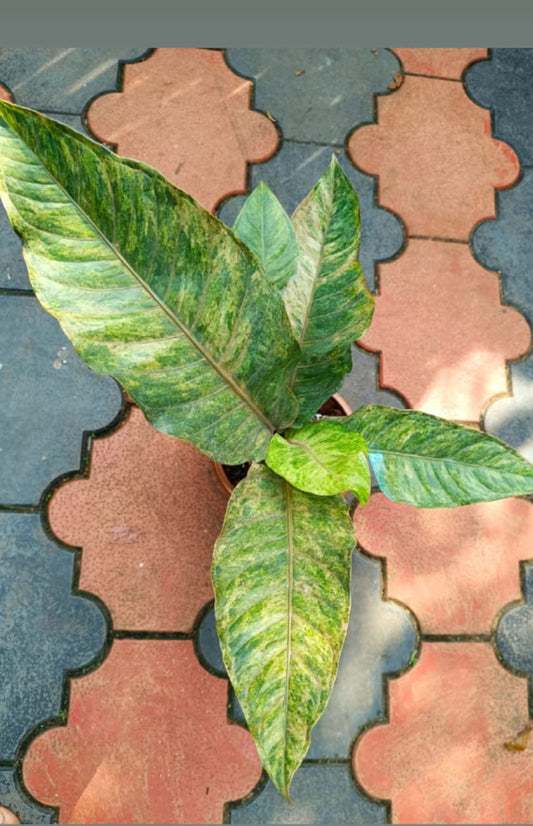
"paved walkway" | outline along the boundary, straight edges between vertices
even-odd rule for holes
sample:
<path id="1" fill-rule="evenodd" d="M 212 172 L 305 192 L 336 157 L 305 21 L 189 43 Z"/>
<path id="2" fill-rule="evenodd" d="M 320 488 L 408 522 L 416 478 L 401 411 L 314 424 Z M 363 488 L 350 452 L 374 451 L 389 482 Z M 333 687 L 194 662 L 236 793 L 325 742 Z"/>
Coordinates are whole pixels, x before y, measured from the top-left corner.
<path id="1" fill-rule="evenodd" d="M 113 380 L 96 375 L 80 362 L 54 320 L 36 305 L 17 241 L 2 212 L 0 219 L 0 629 L 0 802 L 31 823 L 530 823 L 533 819 L 533 741 L 528 743 L 533 659 L 533 506 L 524 498 L 452 510 L 421 511 L 391 503 L 378 493 L 354 516 L 359 545 L 353 556 L 353 610 L 336 688 L 294 783 L 291 808 L 266 779 L 224 672 L 214 629 L 209 564 L 227 501 L 209 462 L 190 446 L 150 429 L 139 411 L 130 407 Z M 251 188 L 263 179 L 290 211 L 312 187 L 334 152 L 359 193 L 363 218 L 362 263 L 376 295 L 376 319 L 355 355 L 343 394 L 354 408 L 367 401 L 419 409 L 480 427 L 506 440 L 533 461 L 533 266 L 533 50 L 527 49 L 226 49 L 0 49 L 0 94 L 49 114 L 127 155 L 150 163 L 230 224 Z"/>

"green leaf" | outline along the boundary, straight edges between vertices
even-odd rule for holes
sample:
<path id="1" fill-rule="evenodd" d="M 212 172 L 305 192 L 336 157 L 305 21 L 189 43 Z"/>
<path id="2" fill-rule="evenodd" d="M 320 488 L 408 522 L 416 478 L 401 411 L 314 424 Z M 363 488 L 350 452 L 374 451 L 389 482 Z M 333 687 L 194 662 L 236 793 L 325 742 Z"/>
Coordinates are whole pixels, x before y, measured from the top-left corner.
<path id="1" fill-rule="evenodd" d="M 96 371 L 117 377 L 157 429 L 192 442 L 211 457 L 228 465 L 264 457 L 272 433 L 294 421 L 298 405 L 286 386 L 299 353 L 278 291 L 265 279 L 255 257 L 233 233 L 186 194 L 174 187 L 160 173 L 141 163 L 119 157 L 80 134 L 33 111 L 0 101 L 0 160 L 1 196 L 13 225 L 22 238 L 31 281 L 40 302 L 56 318 L 82 358 Z"/>
<path id="2" fill-rule="evenodd" d="M 235 489 L 230 500 L 222 532 L 215 546 L 212 568 L 217 628 L 225 664 L 265 768 L 276 786 L 287 798 L 292 777 L 307 752 L 311 729 L 323 711 L 332 689 L 349 617 L 351 556 L 355 540 L 348 509 L 341 496 L 318 497 L 296 490 L 264 465 L 253 465 L 247 477 Z"/>
<path id="3" fill-rule="evenodd" d="M 270 443 L 266 459 L 267 464 L 278 474 L 286 479 L 296 488 L 318 495 L 331 495 L 351 490 L 363 504 L 368 500 L 370 493 L 370 471 L 367 458 L 368 448 L 364 440 L 359 434 L 345 430 L 336 419 L 325 419 L 318 422 L 306 425 L 299 429 L 290 429 L 283 436 L 275 434 Z"/>
<path id="4" fill-rule="evenodd" d="M 328 397 L 340 388 L 344 374 L 350 371 L 352 363 L 351 343 L 362 336 L 370 324 L 374 308 L 374 302 L 358 260 L 360 236 L 359 203 L 353 187 L 334 156 L 330 166 L 304 201 L 299 205 L 292 218 L 298 249 L 297 273 L 288 283 L 284 293 L 284 299 L 295 334 L 302 348 L 302 359 L 295 369 L 290 384 L 300 402 L 301 409 L 294 426 L 306 423 Z"/>
<path id="5" fill-rule="evenodd" d="M 533 466 L 513 449 L 497 439 L 475 430 L 418 411 L 398 410 L 383 406 L 365 405 L 350 416 L 341 420 L 342 426 L 363 436 L 369 447 L 369 458 L 378 483 L 384 494 L 392 500 L 426 508 L 449 507 L 533 493 Z"/>
<path id="6" fill-rule="evenodd" d="M 262 266 L 266 277 L 281 291 L 296 271 L 296 242 L 291 221 L 280 203 L 265 183 L 260 183 L 248 197 L 233 225 L 233 230 L 256 255 Z"/>

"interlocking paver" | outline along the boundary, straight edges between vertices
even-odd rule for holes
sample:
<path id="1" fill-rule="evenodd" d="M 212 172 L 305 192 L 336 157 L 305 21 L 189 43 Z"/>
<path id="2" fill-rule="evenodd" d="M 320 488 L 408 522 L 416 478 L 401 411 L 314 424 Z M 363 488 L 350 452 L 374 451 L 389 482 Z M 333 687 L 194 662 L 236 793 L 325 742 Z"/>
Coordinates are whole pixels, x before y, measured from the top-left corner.
<path id="1" fill-rule="evenodd" d="M 296 141 L 342 145 L 347 135 L 355 124 L 374 120 L 374 94 L 386 92 L 399 68 L 399 62 L 392 52 L 386 49 L 298 48 L 293 49 L 245 48 L 228 48 L 225 53 L 229 65 L 241 75 L 255 79 L 255 107 L 275 117 L 282 131 L 284 141 Z"/>
<path id="2" fill-rule="evenodd" d="M 368 730 L 356 745 L 354 756 L 355 771 L 366 792 L 378 798 L 392 800 L 392 823 L 530 823 L 533 815 L 530 778 L 533 750 L 515 751 L 505 747 L 528 722 L 528 712 L 526 680 L 510 674 L 499 664 L 489 643 L 425 642 L 422 649 L 420 660 L 409 673 L 389 682 L 390 698 L 390 722 Z"/>
<path id="3" fill-rule="evenodd" d="M 509 145 L 491 138 L 490 112 L 477 106 L 465 93 L 461 84 L 427 77 L 406 76 L 397 93 L 377 98 L 378 124 L 364 126 L 355 131 L 348 143 L 348 150 L 353 161 L 365 172 L 379 175 L 379 203 L 397 213 L 405 222 L 408 235 L 452 239 L 467 241 L 472 228 L 477 222 L 495 215 L 494 189 L 508 187 L 517 180 L 520 165 L 514 151 Z"/>
<path id="4" fill-rule="evenodd" d="M 31 801 L 20 789 L 13 769 L 3 768 L 0 771 L 0 798 L 2 805 L 16 814 L 21 822 L 34 824 L 45 823 L 54 823 L 54 810 L 47 807 L 41 806 Z"/>
<path id="5" fill-rule="evenodd" d="M 305 198 L 329 165 L 334 150 L 329 146 L 284 143 L 282 148 L 268 163 L 253 165 L 249 172 L 250 190 L 262 181 L 268 185 L 288 213 L 292 214 L 300 202 Z M 403 239 L 402 227 L 397 218 L 385 210 L 376 208 L 374 201 L 375 183 L 371 178 L 354 168 L 344 150 L 338 150 L 337 159 L 357 191 L 361 215 L 361 241 L 360 256 L 361 264 L 368 282 L 373 287 L 376 262 L 392 256 L 400 249 Z M 244 202 L 245 197 L 234 197 L 224 203 L 218 211 L 218 217 L 231 227 Z"/>
<path id="6" fill-rule="evenodd" d="M 453 80 L 460 80 L 464 72 L 471 62 L 486 59 L 488 50 L 484 48 L 395 48 L 391 50 L 401 59 L 403 69 L 406 73 L 445 78 Z"/>
<path id="7" fill-rule="evenodd" d="M 100 668 L 86 677 L 72 681 L 69 713 L 66 727 L 50 729 L 33 741 L 23 764 L 24 780 L 30 792 L 45 803 L 60 806 L 60 823 L 222 823 L 224 802 L 239 799 L 249 793 L 260 779 L 261 767 L 254 743 L 248 732 L 226 721 L 227 682 L 210 674 L 199 665 L 189 640 L 124 640 L 116 640 L 108 657 Z"/>
<path id="8" fill-rule="evenodd" d="M 516 498 L 449 509 L 421 509 L 388 500 L 383 494 L 374 494 L 366 506 L 355 511 L 354 520 L 358 542 L 367 552 L 386 559 L 387 596 L 399 600 L 414 612 L 424 634 L 489 634 L 499 608 L 520 596 L 518 561 L 532 556 L 533 540 L 533 507 L 528 501 Z"/>
<path id="9" fill-rule="evenodd" d="M 501 305 L 499 275 L 483 268 L 473 259 L 466 245 L 410 238 L 403 256 L 380 266 L 380 290 L 371 327 L 362 340 L 363 347 L 381 351 L 381 384 L 400 391 L 412 407 L 440 416 L 466 421 L 477 421 L 482 410 L 493 396 L 509 392 L 505 360 L 518 357 L 527 351 L 531 340 L 530 328 L 525 320 L 514 308 Z"/>
<path id="10" fill-rule="evenodd" d="M 91 131 L 102 141 L 115 144 L 120 155 L 136 158 L 156 168 L 175 184 L 198 200 L 206 209 L 213 210 L 220 200 L 232 193 L 246 191 L 246 163 L 264 160 L 275 152 L 278 142 L 278 133 L 273 123 L 264 115 L 251 108 L 251 82 L 235 74 L 225 62 L 221 51 L 191 48 L 159 48 L 144 62 L 124 65 L 123 91 L 105 95 L 94 100 L 88 110 L 88 121 Z"/>
<path id="11" fill-rule="evenodd" d="M 83 363 L 53 317 L 44 311 L 32 296 L 0 295 L 0 327 L 2 331 L 0 346 L 0 389 L 2 400 L 0 411 L 0 504 L 37 505 L 44 490 L 58 475 L 80 469 L 83 431 L 96 431 L 109 425 L 120 412 L 122 403 L 121 391 L 113 379 L 96 374 Z"/>
<path id="12" fill-rule="evenodd" d="M 56 546 L 43 532 L 39 514 L 0 512 L 0 555 L 2 575 L 0 582 L 0 622 L 2 629 L 0 644 L 3 678 L 0 684 L 0 760 L 14 760 L 22 740 L 34 726 L 46 719 L 57 715 L 61 712 L 63 680 L 66 671 L 86 666 L 99 655 L 106 638 L 106 624 L 103 613 L 95 601 L 72 593 L 74 570 L 74 557 L 72 553 Z"/>
<path id="13" fill-rule="evenodd" d="M 304 763 L 294 778 L 291 788 L 291 797 L 292 805 L 287 803 L 270 781 L 260 793 L 242 806 L 230 806 L 230 822 L 248 824 L 306 824 L 385 823 L 385 806 L 367 800 L 356 792 L 348 765 L 321 765 Z"/>
<path id="14" fill-rule="evenodd" d="M 116 629 L 190 632 L 199 609 L 213 596 L 210 573 L 213 546 L 222 526 L 227 497 L 216 477 L 210 460 L 186 442 L 159 432 L 149 425 L 141 411 L 134 407 L 129 419 L 113 435 L 93 441 L 90 477 L 69 482 L 56 490 L 49 506 L 50 525 L 57 536 L 68 543 L 83 547 L 80 587 L 97 594 L 108 606 Z"/>
<path id="15" fill-rule="evenodd" d="M 533 48 L 497 48 L 491 50 L 490 59 L 471 66 L 465 76 L 465 86 L 470 94 L 481 106 L 490 107 L 492 111 L 494 136 L 510 144 L 518 155 L 522 164 L 530 167 L 533 163 L 533 141 L 532 137 L 533 119 L 533 87 L 531 83 L 531 77 L 533 70 Z"/>

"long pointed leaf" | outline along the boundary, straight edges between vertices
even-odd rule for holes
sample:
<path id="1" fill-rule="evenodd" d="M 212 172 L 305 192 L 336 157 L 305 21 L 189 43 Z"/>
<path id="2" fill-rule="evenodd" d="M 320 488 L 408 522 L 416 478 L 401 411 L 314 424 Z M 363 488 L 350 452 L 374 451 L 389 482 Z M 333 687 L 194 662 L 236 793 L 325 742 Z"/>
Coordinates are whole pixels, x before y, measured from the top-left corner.
<path id="1" fill-rule="evenodd" d="M 459 425 L 419 411 L 399 410 L 383 406 L 365 405 L 350 416 L 341 420 L 342 426 L 363 436 L 369 447 L 369 458 L 379 485 L 384 494 L 392 500 L 428 508 L 457 506 L 533 493 L 533 465 L 504 443 L 479 431 Z"/>
<path id="2" fill-rule="evenodd" d="M 297 402 L 285 387 L 299 353 L 278 291 L 265 279 L 253 254 L 219 221 L 147 165 L 119 157 L 84 136 L 37 113 L 0 101 L 0 172 L 2 197 L 11 221 L 21 237 L 32 284 L 42 305 L 57 318 L 82 358 L 96 371 L 115 375 L 157 429 L 191 441 L 215 460 L 230 464 L 264 457 L 272 433 L 290 424 L 297 412 Z"/>
<path id="3" fill-rule="evenodd" d="M 308 749 L 311 729 L 323 711 L 331 691 L 348 622 L 350 599 L 350 562 L 355 540 L 347 506 L 341 496 L 318 497 L 296 490 L 264 465 L 253 465 L 245 480 L 236 487 L 230 500 L 222 532 L 215 546 L 212 569 L 217 627 L 225 664 L 266 770 L 279 790 L 288 797 L 291 779 Z"/>
<path id="4" fill-rule="evenodd" d="M 296 264 L 296 242 L 291 221 L 278 200 L 265 183 L 260 183 L 247 198 L 233 225 L 233 230 L 257 256 L 267 278 L 281 290 L 285 287 L 289 279 L 295 274 Z"/>
<path id="5" fill-rule="evenodd" d="M 302 358 L 291 377 L 291 386 L 300 402 L 301 407 L 296 426 L 307 422 L 325 400 L 340 388 L 344 374 L 350 371 L 352 363 L 351 343 L 363 335 L 370 323 L 374 308 L 374 302 L 358 260 L 360 237 L 359 204 L 353 187 L 334 156 L 330 166 L 304 201 L 299 205 L 292 218 L 298 249 L 297 273 L 289 282 L 284 292 L 284 299 L 295 334 L 302 348 Z"/>

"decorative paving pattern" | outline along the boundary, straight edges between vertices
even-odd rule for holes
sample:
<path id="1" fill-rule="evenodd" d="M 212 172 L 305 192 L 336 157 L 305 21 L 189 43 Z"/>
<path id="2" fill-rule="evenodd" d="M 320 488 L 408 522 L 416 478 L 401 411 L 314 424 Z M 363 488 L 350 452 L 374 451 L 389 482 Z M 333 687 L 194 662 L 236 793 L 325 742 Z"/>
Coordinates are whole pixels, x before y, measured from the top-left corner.
<path id="1" fill-rule="evenodd" d="M 352 615 L 332 699 L 313 733 L 309 753 L 292 786 L 293 807 L 267 782 L 222 663 L 213 618 L 209 563 L 227 503 L 209 461 L 188 444 L 156 432 L 131 405 L 123 414 L 121 393 L 113 381 L 94 374 L 79 362 L 53 319 L 36 307 L 16 237 L 0 215 L 0 449 L 0 554 L 4 562 L 0 599 L 4 668 L 0 800 L 27 822 L 134 823 L 531 822 L 529 715 L 533 698 L 533 508 L 526 498 L 451 510 L 414 510 L 376 495 L 353 515 L 360 548 L 353 556 Z M 498 49 L 141 49 L 0 49 L 0 93 L 85 130 L 124 154 L 152 163 L 231 225 L 247 193 L 263 179 L 291 213 L 335 155 L 359 193 L 363 226 L 361 262 L 376 295 L 376 317 L 341 391 L 353 408 L 369 402 L 413 407 L 484 426 L 533 456 L 531 294 L 532 49 Z"/>
<path id="2" fill-rule="evenodd" d="M 60 807 L 60 821 L 66 823 L 222 823 L 225 802 L 243 797 L 259 782 L 261 765 L 251 736 L 240 727 L 226 723 L 227 683 L 203 670 L 196 660 L 189 640 L 116 640 L 108 657 L 100 668 L 86 677 L 72 681 L 68 721 L 66 727 L 50 729 L 33 741 L 24 762 L 24 780 L 30 792 L 46 804 Z"/>
<path id="3" fill-rule="evenodd" d="M 0 643 L 2 668 L 4 677 L 0 683 L 0 760 L 6 761 L 14 760 L 24 737 L 42 720 L 58 716 L 62 708 L 65 672 L 86 666 L 99 655 L 106 640 L 106 622 L 101 609 L 96 602 L 72 593 L 75 561 L 73 554 L 54 545 L 42 531 L 39 515 L 0 512 L 0 555 L 2 574 L 0 582 L 0 624 L 2 628 Z"/>
<path id="4" fill-rule="evenodd" d="M 144 62 L 125 65 L 122 91 L 100 97 L 93 101 L 88 112 L 89 127 L 99 140 L 114 144 L 119 154 L 143 161 L 156 168 L 177 186 L 192 195 L 208 210 L 213 210 L 221 199 L 235 192 L 246 191 L 246 163 L 263 161 L 275 151 L 278 143 L 278 135 L 274 124 L 264 115 L 251 109 L 252 83 L 236 75 L 228 67 L 220 50 L 184 49 L 158 49 Z"/>
<path id="5" fill-rule="evenodd" d="M 392 823 L 530 823 L 533 816 L 530 778 L 532 752 L 507 749 L 504 744 L 511 743 L 528 722 L 527 681 L 510 674 L 500 666 L 489 643 L 425 642 L 419 661 L 409 673 L 389 683 L 390 699 L 390 723 L 386 726 L 377 726 L 364 734 L 355 747 L 354 769 L 365 790 L 374 797 L 392 800 Z"/>

